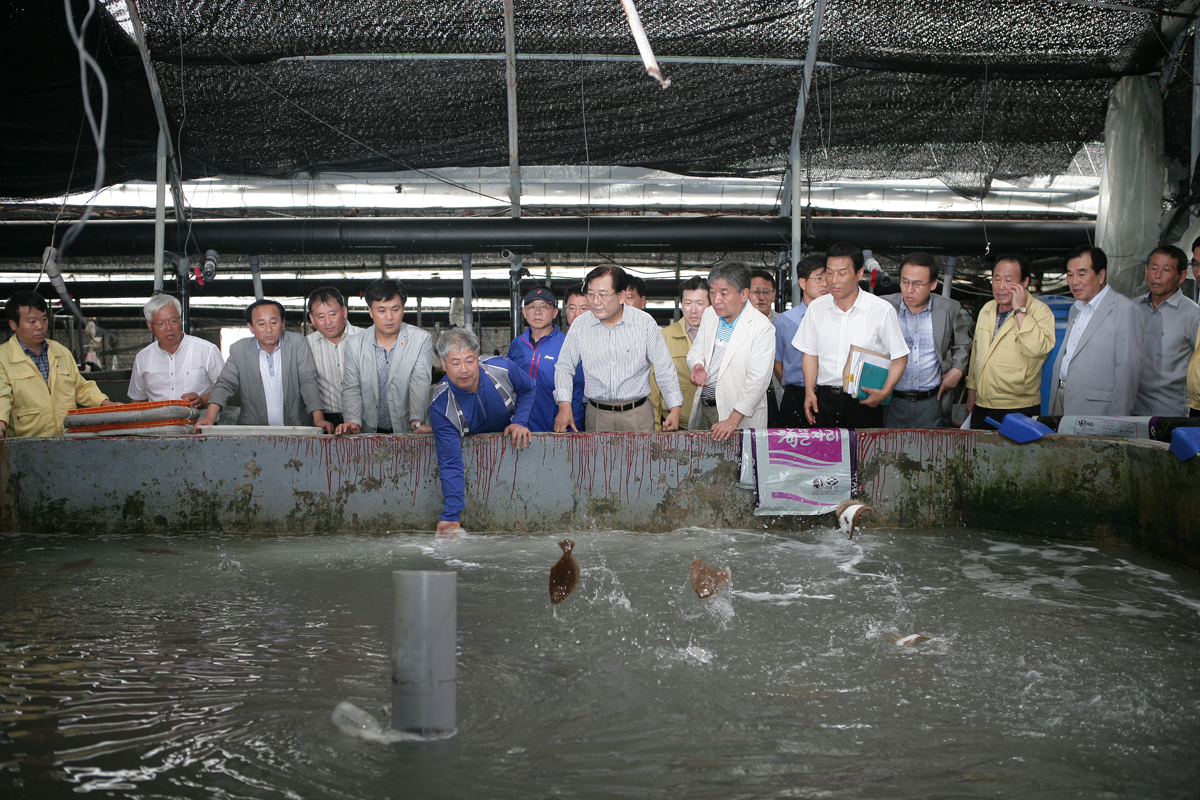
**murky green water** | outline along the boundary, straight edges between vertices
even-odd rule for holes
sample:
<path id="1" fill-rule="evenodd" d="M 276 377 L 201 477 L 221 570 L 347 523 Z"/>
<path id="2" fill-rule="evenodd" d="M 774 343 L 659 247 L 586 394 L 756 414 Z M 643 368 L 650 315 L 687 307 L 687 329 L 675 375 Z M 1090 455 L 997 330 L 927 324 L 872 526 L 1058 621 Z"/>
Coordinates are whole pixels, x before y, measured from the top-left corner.
<path id="1" fill-rule="evenodd" d="M 559 607 L 549 605 L 547 572 L 560 555 L 558 536 L 475 536 L 436 543 L 427 535 L 266 538 L 220 536 L 83 538 L 18 536 L 0 537 L 0 797 L 122 796 L 155 798 L 896 797 L 1195 797 L 1200 774 L 1200 576 L 1128 548 L 1091 548 L 963 531 L 874 532 L 851 543 L 832 531 L 790 535 L 688 530 L 668 535 L 574 534 L 583 574 L 581 587 Z M 390 699 L 391 575 L 393 569 L 459 569 L 459 733 L 447 742 L 383 744 L 353 738 L 331 724 L 331 710 L 344 699 L 378 715 Z M 715 599 L 700 601 L 688 585 L 688 564 L 694 556 L 733 570 L 732 582 Z M 931 639 L 901 648 L 892 639 L 916 632 Z"/>

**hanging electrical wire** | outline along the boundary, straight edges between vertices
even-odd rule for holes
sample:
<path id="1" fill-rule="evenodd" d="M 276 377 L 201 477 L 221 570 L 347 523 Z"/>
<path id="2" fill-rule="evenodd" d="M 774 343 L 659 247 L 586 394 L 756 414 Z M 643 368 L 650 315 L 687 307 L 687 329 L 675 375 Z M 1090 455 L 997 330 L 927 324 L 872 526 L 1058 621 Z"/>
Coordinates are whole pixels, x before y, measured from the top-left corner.
<path id="1" fill-rule="evenodd" d="M 80 217 L 69 226 L 58 248 L 60 258 L 80 234 L 93 213 L 98 194 L 103 189 L 106 169 L 105 144 L 109 107 L 109 91 L 107 81 L 99 64 L 86 48 L 85 37 L 88 25 L 96 11 L 96 0 L 88 0 L 88 10 L 80 25 L 76 26 L 70 0 L 62 0 L 69 35 L 77 51 L 84 113 L 93 137 L 97 153 L 96 174 L 92 196 Z M 94 75 L 101 94 L 101 112 L 98 122 L 91 101 L 87 76 L 89 68 Z"/>

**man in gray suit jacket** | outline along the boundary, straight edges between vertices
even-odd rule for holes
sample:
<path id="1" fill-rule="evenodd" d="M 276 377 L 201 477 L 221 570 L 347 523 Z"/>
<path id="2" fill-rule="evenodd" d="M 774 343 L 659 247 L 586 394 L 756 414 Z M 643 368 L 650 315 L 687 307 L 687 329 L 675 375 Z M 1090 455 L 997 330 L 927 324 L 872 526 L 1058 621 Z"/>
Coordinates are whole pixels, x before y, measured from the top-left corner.
<path id="1" fill-rule="evenodd" d="M 421 329 L 402 322 L 407 295 L 402 284 L 395 279 L 381 279 L 371 282 L 364 294 L 373 325 L 348 343 L 343 367 L 342 397 L 344 422 L 336 428 L 336 433 L 411 433 L 420 427 L 429 405 L 432 369 L 432 348 L 430 335 Z"/>
<path id="2" fill-rule="evenodd" d="M 257 300 L 246 309 L 245 318 L 254 337 L 237 341 L 230 347 L 230 356 L 212 390 L 205 416 L 195 426 L 215 424 L 218 413 L 232 395 L 240 393 L 241 403 L 237 424 L 264 426 L 316 426 L 331 434 L 332 426 L 324 420 L 315 362 L 306 340 L 299 334 L 287 332 L 283 306 L 275 300 Z"/>
<path id="3" fill-rule="evenodd" d="M 909 360 L 885 413 L 888 428 L 937 428 L 949 423 L 954 391 L 967 370 L 970 348 L 969 332 L 959 302 L 935 293 L 938 286 L 938 269 L 935 258 L 928 253 L 914 252 L 905 258 L 900 271 L 901 292 L 883 297 L 897 308 L 901 330 L 910 349 Z"/>
<path id="4" fill-rule="evenodd" d="M 1064 341 L 1054 363 L 1049 412 L 1053 415 L 1127 416 L 1131 414 L 1139 385 L 1144 322 L 1134 303 L 1106 284 L 1107 257 L 1099 247 L 1081 246 L 1070 252 L 1067 261 L 1067 280 L 1076 301 L 1071 309 Z"/>

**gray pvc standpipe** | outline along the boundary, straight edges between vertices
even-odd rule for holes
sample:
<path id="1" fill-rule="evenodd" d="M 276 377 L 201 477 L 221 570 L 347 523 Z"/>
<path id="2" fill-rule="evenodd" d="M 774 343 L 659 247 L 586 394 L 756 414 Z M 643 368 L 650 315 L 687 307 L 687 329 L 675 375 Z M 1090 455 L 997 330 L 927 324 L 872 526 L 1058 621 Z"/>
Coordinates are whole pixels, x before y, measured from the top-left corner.
<path id="1" fill-rule="evenodd" d="M 392 729 L 426 735 L 450 735 L 456 726 L 456 655 L 457 621 L 456 596 L 457 573 L 453 571 L 405 571 L 393 571 L 394 589 L 394 635 L 392 657 Z"/>

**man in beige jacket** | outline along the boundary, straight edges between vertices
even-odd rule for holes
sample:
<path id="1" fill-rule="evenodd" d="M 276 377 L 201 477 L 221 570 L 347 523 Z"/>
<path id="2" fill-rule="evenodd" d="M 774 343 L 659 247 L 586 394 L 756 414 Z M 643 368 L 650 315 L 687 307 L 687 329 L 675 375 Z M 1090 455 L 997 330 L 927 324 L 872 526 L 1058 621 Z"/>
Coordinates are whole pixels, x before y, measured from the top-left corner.
<path id="1" fill-rule="evenodd" d="M 61 436 L 66 413 L 77 408 L 116 405 L 101 392 L 94 381 L 83 378 L 70 352 L 63 346 L 48 338 L 47 306 L 43 298 L 32 292 L 17 292 L 6 303 L 6 313 L 13 335 L 0 349 L 0 438 Z"/>
<path id="2" fill-rule="evenodd" d="M 993 300 L 984 305 L 978 316 L 967 378 L 967 409 L 971 414 L 971 429 L 994 430 L 985 420 L 989 416 L 999 422 L 1008 414 L 1014 412 L 1034 416 L 1040 413 L 1040 385 L 1042 364 L 1055 343 L 1054 316 L 1048 306 L 1028 293 L 1030 262 L 1022 253 L 1000 256 L 994 265 L 992 279 Z"/>
<path id="3" fill-rule="evenodd" d="M 679 284 L 681 318 L 661 330 L 675 366 L 683 398 L 680 423 L 680 429 L 687 429 L 690 413 L 697 388 L 690 380 L 690 369 L 687 363 L 687 355 L 697 334 L 704 311 L 710 306 L 708 282 L 704 277 L 695 276 Z M 655 429 L 661 431 L 661 425 L 668 412 L 656 379 L 651 374 L 651 397 L 655 414 Z"/>

